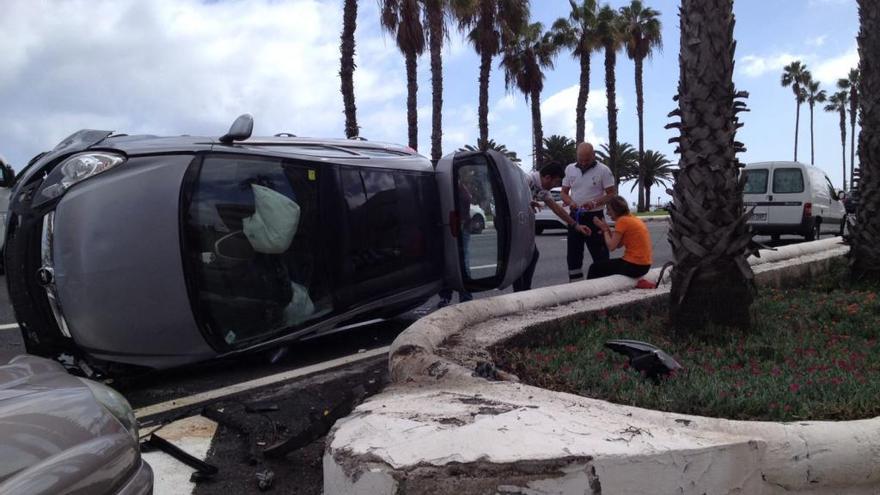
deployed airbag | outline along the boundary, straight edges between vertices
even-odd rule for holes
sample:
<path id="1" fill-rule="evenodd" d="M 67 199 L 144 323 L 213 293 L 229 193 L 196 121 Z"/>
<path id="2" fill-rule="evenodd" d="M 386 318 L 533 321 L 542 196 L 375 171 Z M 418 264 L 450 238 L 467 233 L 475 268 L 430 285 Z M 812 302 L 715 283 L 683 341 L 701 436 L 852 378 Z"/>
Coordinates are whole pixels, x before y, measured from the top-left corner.
<path id="1" fill-rule="evenodd" d="M 269 188 L 255 184 L 251 184 L 255 201 L 255 213 L 243 219 L 243 231 L 256 252 L 268 254 L 281 254 L 288 250 L 298 227 L 300 216 L 300 207 L 291 199 Z"/>

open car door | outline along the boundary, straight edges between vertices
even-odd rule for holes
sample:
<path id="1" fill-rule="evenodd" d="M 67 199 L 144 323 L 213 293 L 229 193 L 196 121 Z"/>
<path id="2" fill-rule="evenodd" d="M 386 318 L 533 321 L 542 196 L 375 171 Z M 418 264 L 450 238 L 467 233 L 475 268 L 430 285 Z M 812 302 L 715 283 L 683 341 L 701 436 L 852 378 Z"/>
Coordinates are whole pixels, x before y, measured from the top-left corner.
<path id="1" fill-rule="evenodd" d="M 531 197 L 524 172 L 501 154 L 492 150 L 483 152 L 458 152 L 444 157 L 437 165 L 436 172 L 444 234 L 445 285 L 452 289 L 473 292 L 507 287 L 520 277 L 530 262 L 534 248 L 534 214 L 530 206 Z"/>

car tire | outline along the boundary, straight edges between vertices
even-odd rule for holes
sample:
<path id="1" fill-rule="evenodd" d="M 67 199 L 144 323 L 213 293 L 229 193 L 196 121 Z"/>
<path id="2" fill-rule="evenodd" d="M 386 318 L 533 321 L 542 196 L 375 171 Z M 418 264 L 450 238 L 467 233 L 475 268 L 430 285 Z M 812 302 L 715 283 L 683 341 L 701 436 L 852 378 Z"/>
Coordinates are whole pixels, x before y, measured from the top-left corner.
<path id="1" fill-rule="evenodd" d="M 818 219 L 813 219 L 808 231 L 804 235 L 806 241 L 813 241 L 819 239 L 821 232 L 821 220 L 817 218 Z"/>
<path id="2" fill-rule="evenodd" d="M 485 228 L 485 221 L 483 215 L 477 214 L 472 217 L 471 222 L 471 230 L 470 228 L 472 234 L 480 234 Z"/>

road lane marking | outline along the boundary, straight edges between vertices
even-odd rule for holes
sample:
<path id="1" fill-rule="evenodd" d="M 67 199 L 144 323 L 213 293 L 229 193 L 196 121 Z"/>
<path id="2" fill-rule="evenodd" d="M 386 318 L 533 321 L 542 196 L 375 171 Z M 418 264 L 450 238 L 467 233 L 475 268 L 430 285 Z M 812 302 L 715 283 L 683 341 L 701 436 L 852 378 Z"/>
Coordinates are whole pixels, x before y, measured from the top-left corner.
<path id="1" fill-rule="evenodd" d="M 19 325 L 17 324 L 3 324 L 1 325 L 0 326 L 0 330 L 8 330 L 19 329 Z"/>
<path id="2" fill-rule="evenodd" d="M 140 419 L 227 396 L 288 380 L 354 363 L 387 353 L 391 346 L 386 346 L 370 350 L 324 362 L 240 383 L 187 396 L 140 408 L 134 411 L 136 417 Z"/>

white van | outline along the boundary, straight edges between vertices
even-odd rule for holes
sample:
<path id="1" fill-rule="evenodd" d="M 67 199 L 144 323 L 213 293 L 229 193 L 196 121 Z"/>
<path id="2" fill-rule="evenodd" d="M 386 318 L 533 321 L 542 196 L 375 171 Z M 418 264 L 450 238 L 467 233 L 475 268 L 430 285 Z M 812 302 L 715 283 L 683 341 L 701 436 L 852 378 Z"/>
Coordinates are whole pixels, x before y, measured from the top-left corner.
<path id="1" fill-rule="evenodd" d="M 761 235 L 770 235 L 775 241 L 782 234 L 801 235 L 808 240 L 814 240 L 824 233 L 842 234 L 845 224 L 845 210 L 841 199 L 842 191 L 835 189 L 827 175 L 817 167 L 797 162 L 785 161 L 749 163 L 743 171 L 746 177 L 744 192 L 744 203 L 747 210 L 754 208 L 749 223 L 754 233 Z"/>

